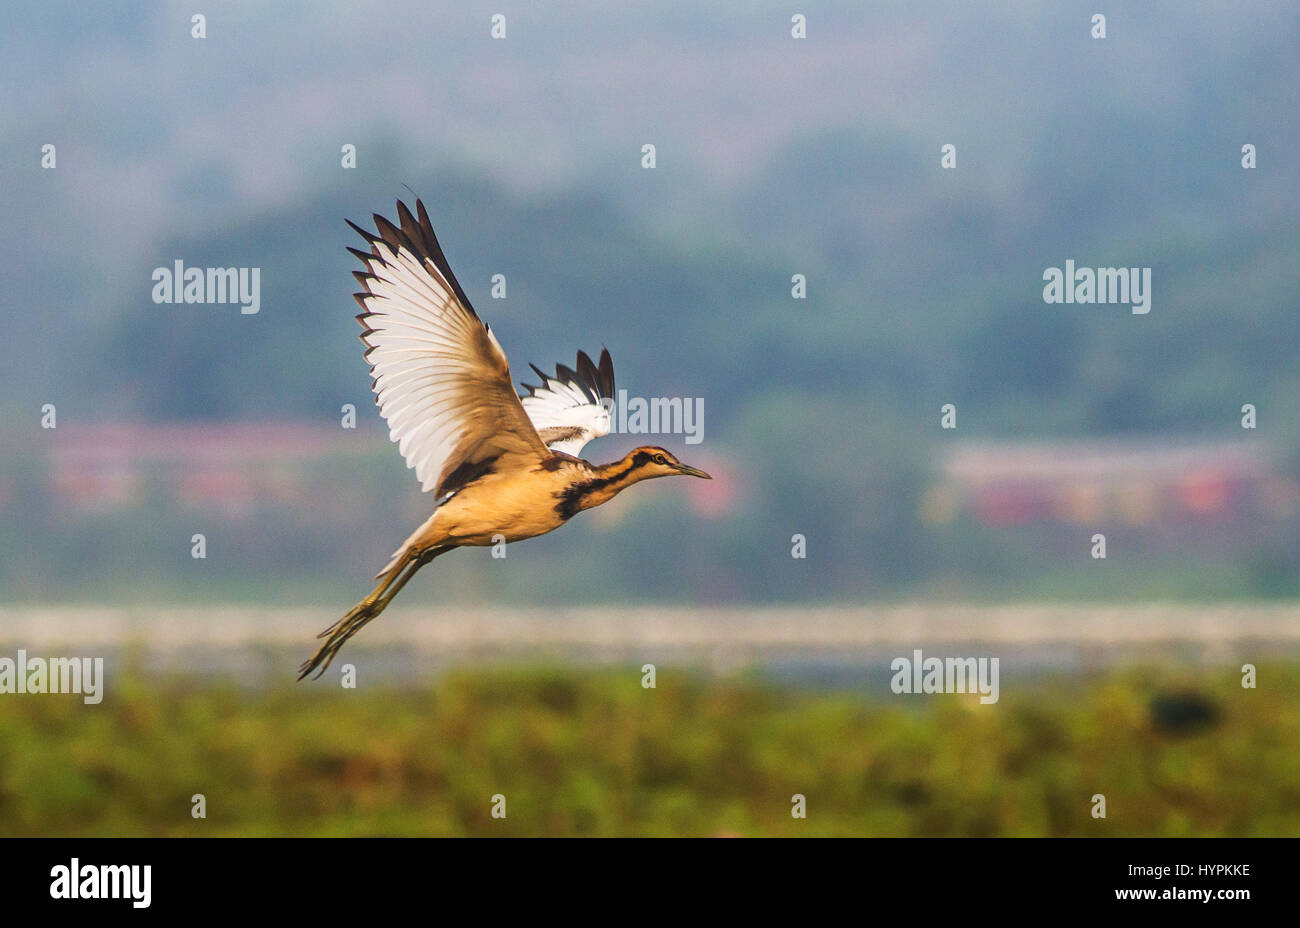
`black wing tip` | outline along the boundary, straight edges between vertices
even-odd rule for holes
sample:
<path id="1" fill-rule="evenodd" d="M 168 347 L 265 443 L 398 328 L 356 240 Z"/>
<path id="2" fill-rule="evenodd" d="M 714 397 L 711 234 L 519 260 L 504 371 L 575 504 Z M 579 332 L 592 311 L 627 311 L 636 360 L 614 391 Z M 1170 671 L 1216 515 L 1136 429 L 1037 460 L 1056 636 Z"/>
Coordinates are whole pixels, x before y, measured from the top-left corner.
<path id="1" fill-rule="evenodd" d="M 615 399 L 615 379 L 612 358 L 607 348 L 603 345 L 598 369 L 602 380 L 603 395 L 611 401 Z"/>
<path id="2" fill-rule="evenodd" d="M 426 227 L 432 232 L 432 226 L 424 205 L 421 199 L 417 196 L 416 201 L 416 206 L 417 216 L 422 227 Z"/>
<path id="3" fill-rule="evenodd" d="M 422 263 L 430 261 L 451 287 L 456 297 L 467 311 L 477 319 L 477 314 L 462 287 L 452 271 L 435 233 L 422 200 L 417 196 L 415 200 L 415 215 L 401 198 L 396 200 L 397 225 L 379 213 L 371 214 L 377 232 L 373 233 L 367 231 L 350 220 L 344 220 L 373 247 L 381 241 L 394 248 L 408 251 Z M 382 260 L 376 252 L 369 260 Z"/>
<path id="4" fill-rule="evenodd" d="M 594 364 L 588 354 L 584 351 L 578 351 L 577 366 L 580 374 L 599 399 L 603 398 L 613 400 L 615 387 L 612 359 L 607 348 L 603 345 L 598 364 Z"/>
<path id="5" fill-rule="evenodd" d="M 534 364 L 530 362 L 529 366 L 541 380 L 540 386 L 534 386 L 525 382 L 520 382 L 522 387 L 528 390 L 530 396 L 535 395 L 537 390 L 545 388 L 551 379 Z"/>
<path id="6" fill-rule="evenodd" d="M 399 199 L 395 202 L 399 222 L 402 228 L 413 240 L 417 237 L 421 236 L 424 231 L 421 223 L 417 221 L 403 200 Z M 417 209 L 422 208 L 417 198 Z"/>
<path id="7" fill-rule="evenodd" d="M 579 350 L 576 359 L 576 368 L 586 388 L 598 404 L 600 400 L 600 379 L 598 371 L 585 351 Z"/>
<path id="8" fill-rule="evenodd" d="M 370 245 L 372 246 L 380 239 L 374 233 L 370 232 L 351 220 L 344 218 L 347 225 L 351 228 Z M 349 247 L 349 252 L 354 250 Z"/>
<path id="9" fill-rule="evenodd" d="M 400 248 L 405 248 L 413 252 L 418 251 L 414 243 L 410 241 L 402 230 L 381 214 L 375 212 L 373 219 L 377 230 L 385 242 Z"/>
<path id="10" fill-rule="evenodd" d="M 548 387 L 551 381 L 577 386 L 597 404 L 606 399 L 611 401 L 615 400 L 612 360 L 607 349 L 602 349 L 599 365 L 593 363 L 589 355 L 583 350 L 578 351 L 574 369 L 564 364 L 555 364 L 555 375 L 548 375 L 531 362 L 529 366 L 542 381 L 541 386 L 535 387 L 526 383 L 521 384 L 533 396 L 536 390 Z"/>

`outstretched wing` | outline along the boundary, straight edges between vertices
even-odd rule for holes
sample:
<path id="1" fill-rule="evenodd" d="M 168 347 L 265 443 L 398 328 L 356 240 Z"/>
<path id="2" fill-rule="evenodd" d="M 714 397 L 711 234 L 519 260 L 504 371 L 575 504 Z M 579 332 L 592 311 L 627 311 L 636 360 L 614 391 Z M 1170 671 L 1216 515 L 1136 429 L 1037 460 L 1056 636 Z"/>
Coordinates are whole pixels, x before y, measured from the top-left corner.
<path id="1" fill-rule="evenodd" d="M 614 375 L 612 361 L 608 351 L 602 350 L 599 365 L 595 365 L 584 351 L 577 352 L 576 370 L 557 364 L 555 376 L 549 377 L 535 366 L 529 365 L 542 381 L 541 386 L 523 385 L 528 392 L 521 400 L 524 409 L 541 438 L 551 450 L 576 455 L 593 439 L 610 433 L 610 414 L 614 401 Z"/>
<path id="2" fill-rule="evenodd" d="M 511 383 L 508 361 L 495 336 L 478 317 L 450 269 L 421 202 L 416 200 L 417 220 L 403 202 L 396 203 L 400 227 L 375 214 L 376 234 L 349 223 L 370 245 L 370 252 L 349 248 L 367 268 L 353 273 L 365 291 L 354 295 L 365 311 L 358 315 L 378 406 L 409 467 L 414 468 L 424 490 L 435 489 L 439 500 L 494 469 L 528 466 L 550 455 L 526 414 Z"/>

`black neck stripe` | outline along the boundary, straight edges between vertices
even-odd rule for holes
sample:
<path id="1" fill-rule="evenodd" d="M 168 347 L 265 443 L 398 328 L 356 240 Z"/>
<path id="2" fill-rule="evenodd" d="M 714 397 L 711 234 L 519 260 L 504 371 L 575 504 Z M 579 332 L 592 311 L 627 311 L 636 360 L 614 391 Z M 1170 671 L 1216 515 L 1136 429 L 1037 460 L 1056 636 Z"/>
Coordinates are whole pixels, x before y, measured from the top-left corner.
<path id="1" fill-rule="evenodd" d="M 558 495 L 559 501 L 555 508 L 565 521 L 570 518 L 580 510 L 582 502 L 592 494 L 619 482 L 633 472 L 648 464 L 653 456 L 645 452 L 638 452 L 628 466 L 621 470 L 568 487 Z"/>

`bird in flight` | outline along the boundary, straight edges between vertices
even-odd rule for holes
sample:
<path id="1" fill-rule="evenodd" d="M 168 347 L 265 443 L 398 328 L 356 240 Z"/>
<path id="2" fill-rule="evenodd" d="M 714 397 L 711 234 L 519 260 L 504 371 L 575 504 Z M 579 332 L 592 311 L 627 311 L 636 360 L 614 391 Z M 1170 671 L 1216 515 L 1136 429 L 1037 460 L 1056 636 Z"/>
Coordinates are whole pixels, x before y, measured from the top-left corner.
<path id="1" fill-rule="evenodd" d="M 576 456 L 591 439 L 609 434 L 614 391 L 613 364 L 606 350 L 596 364 L 580 350 L 574 369 L 558 364 L 553 378 L 532 367 L 542 381 L 521 397 L 512 385 L 508 361 L 495 335 L 477 314 L 451 270 L 422 203 L 417 199 L 415 216 L 403 202 L 397 202 L 398 225 L 376 214 L 374 234 L 348 221 L 367 243 L 370 251 L 348 248 L 366 267 L 353 273 L 364 291 L 354 295 L 364 310 L 359 316 L 377 404 L 409 468 L 414 469 L 424 491 L 433 490 L 433 514 L 409 536 L 375 578 L 380 582 L 370 594 L 319 636 L 326 641 L 300 668 L 299 681 L 314 671 L 321 675 L 347 640 L 381 613 L 421 566 L 454 548 L 517 541 L 552 532 L 579 512 L 606 503 L 629 485 L 651 478 L 684 475 L 710 479 L 708 473 L 680 462 L 666 449 L 643 445 L 612 464 L 594 465 Z"/>

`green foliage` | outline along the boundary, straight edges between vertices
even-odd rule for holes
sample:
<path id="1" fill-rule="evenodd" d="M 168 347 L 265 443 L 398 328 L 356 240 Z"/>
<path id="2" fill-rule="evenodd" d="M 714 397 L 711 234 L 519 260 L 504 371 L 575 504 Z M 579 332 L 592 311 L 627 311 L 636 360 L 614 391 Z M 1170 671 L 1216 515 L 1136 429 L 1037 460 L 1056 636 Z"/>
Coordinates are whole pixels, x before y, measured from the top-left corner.
<path id="1" fill-rule="evenodd" d="M 1093 677 L 1028 680 L 990 707 L 964 696 L 863 698 L 859 693 L 802 691 L 746 676 L 720 678 L 660 673 L 657 689 L 642 689 L 637 673 L 537 668 L 447 673 L 426 688 L 341 690 L 322 682 L 255 692 L 228 681 L 207 687 L 132 673 L 117 678 L 101 706 L 85 706 L 72 697 L 6 697 L 0 704 L 0 835 L 1300 835 L 1300 707 L 1287 695 L 1300 691 L 1300 665 L 1262 666 L 1259 689 L 1242 689 L 1232 668 L 1198 673 L 1137 669 Z M 206 796 L 208 819 L 192 820 L 189 803 L 196 792 Z M 1089 814 L 1093 793 L 1106 795 L 1108 818 L 1098 821 Z M 791 795 L 807 796 L 808 819 L 791 819 Z M 507 819 L 491 819 L 491 796 L 507 796 Z M 1196 709 L 1197 725 L 1174 724 L 1190 706 Z"/>

